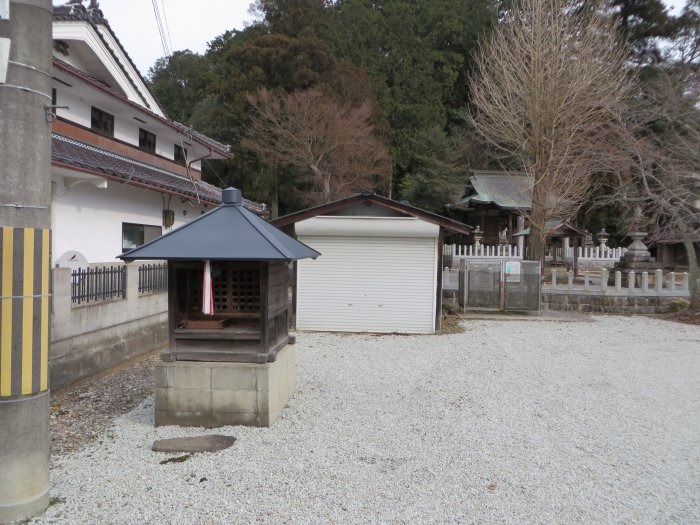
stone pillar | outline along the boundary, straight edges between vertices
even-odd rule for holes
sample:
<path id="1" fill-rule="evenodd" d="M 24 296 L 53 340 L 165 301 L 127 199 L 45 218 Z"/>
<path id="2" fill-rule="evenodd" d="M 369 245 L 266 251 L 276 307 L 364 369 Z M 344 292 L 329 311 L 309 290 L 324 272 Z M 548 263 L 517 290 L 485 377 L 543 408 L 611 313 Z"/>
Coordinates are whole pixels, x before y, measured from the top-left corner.
<path id="1" fill-rule="evenodd" d="M 524 257 L 524 236 L 520 235 L 517 239 L 518 252 L 519 256 Z M 520 232 L 525 229 L 525 221 L 523 216 L 517 216 L 517 231 Z"/>
<path id="2" fill-rule="evenodd" d="M 49 342 L 50 189 L 51 136 L 50 111 L 51 100 L 52 6 L 50 0 L 10 0 L 9 19 L 0 19 L 0 39 L 10 49 L 5 82 L 0 84 L 0 420 L 0 524 L 35 516 L 48 506 L 49 424 L 48 346 Z"/>

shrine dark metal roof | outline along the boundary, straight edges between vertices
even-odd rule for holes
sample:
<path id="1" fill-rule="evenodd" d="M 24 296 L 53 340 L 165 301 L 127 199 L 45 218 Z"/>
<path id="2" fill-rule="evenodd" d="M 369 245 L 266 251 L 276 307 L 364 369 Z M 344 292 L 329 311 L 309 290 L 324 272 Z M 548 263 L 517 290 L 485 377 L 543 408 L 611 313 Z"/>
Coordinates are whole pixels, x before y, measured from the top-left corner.
<path id="1" fill-rule="evenodd" d="M 144 245 L 118 256 L 127 261 L 142 259 L 177 260 L 204 260 L 265 261 L 291 261 L 306 258 L 315 258 L 321 254 L 317 251 L 285 234 L 243 206 L 240 190 L 229 188 L 223 191 L 223 201 L 221 205 L 196 219 Z"/>
<path id="2" fill-rule="evenodd" d="M 175 173 L 81 141 L 52 132 L 52 161 L 54 165 L 78 170 L 111 179 L 189 198 L 199 198 L 206 202 L 217 204 L 221 203 L 221 189 L 203 181 L 189 178 Z M 256 213 L 264 215 L 265 209 L 263 205 L 244 199 L 243 204 Z"/>

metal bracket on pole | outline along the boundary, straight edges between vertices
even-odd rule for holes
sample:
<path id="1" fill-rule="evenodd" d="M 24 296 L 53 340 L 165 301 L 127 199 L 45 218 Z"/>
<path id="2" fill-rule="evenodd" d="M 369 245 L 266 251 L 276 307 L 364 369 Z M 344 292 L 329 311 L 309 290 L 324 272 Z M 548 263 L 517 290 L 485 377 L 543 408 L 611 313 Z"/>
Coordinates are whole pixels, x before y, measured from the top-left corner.
<path id="1" fill-rule="evenodd" d="M 0 37 L 0 83 L 6 83 L 7 72 L 9 61 L 11 42 L 9 38 Z M 3 0 L 0 0 L 0 11 L 2 10 L 2 4 Z M 3 20 L 2 14 L 0 13 L 0 20 Z"/>
<path id="2" fill-rule="evenodd" d="M 45 115 L 47 122 L 53 122 L 57 119 L 56 110 L 59 109 L 66 109 L 66 110 L 70 109 L 69 106 L 49 105 L 44 106 L 45 110 Z"/>

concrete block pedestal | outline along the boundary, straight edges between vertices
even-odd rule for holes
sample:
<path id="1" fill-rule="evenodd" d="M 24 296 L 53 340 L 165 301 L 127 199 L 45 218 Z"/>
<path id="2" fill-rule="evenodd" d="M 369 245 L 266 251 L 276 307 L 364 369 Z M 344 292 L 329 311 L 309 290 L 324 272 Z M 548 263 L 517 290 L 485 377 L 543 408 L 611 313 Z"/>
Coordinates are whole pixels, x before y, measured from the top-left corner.
<path id="1" fill-rule="evenodd" d="M 156 389 L 155 425 L 201 426 L 207 428 L 214 428 L 229 425 L 240 425 L 264 427 L 270 427 L 287 403 L 296 388 L 296 357 L 294 345 L 288 345 L 278 353 L 276 361 L 261 364 L 245 363 L 181 361 L 169 362 L 157 362 L 155 367 Z"/>

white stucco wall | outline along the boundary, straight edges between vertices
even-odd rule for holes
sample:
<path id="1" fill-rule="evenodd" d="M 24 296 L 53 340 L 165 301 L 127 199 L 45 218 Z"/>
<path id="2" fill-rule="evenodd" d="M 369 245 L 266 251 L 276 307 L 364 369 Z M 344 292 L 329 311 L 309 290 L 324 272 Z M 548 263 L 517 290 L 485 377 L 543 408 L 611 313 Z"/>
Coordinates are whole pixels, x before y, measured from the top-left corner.
<path id="1" fill-rule="evenodd" d="M 52 178 L 55 183 L 52 198 L 52 261 L 53 265 L 66 251 L 76 250 L 82 253 L 90 263 L 114 263 L 120 261 L 115 257 L 121 253 L 122 239 L 122 223 L 126 222 L 157 226 L 162 226 L 163 198 L 160 193 L 112 181 L 107 182 L 107 188 L 99 188 L 87 181 L 68 187 L 74 180 L 69 178 L 67 186 L 65 177 L 55 173 Z M 193 206 L 173 195 L 170 199 L 170 207 L 175 213 L 175 228 L 199 216 L 204 211 L 213 207 Z M 168 196 L 164 195 L 165 204 L 168 205 Z M 105 181 L 96 176 L 94 181 Z"/>
<path id="2" fill-rule="evenodd" d="M 75 52 L 66 56 L 59 53 L 54 53 L 58 58 L 66 61 L 81 70 L 95 73 L 95 71 L 106 71 L 110 79 L 101 79 L 111 84 L 110 80 L 114 81 L 130 100 L 143 105 L 145 101 L 153 112 L 163 116 L 162 112 L 156 101 L 147 89 L 137 72 L 129 62 L 110 32 L 104 26 L 95 26 L 79 21 L 54 21 L 53 26 L 53 40 L 66 40 L 78 49 L 77 58 Z M 103 44 L 102 39 L 107 41 L 112 52 Z M 96 29 L 100 32 L 102 38 L 97 34 Z M 133 84 L 137 85 L 139 89 L 135 88 Z M 116 59 L 113 53 L 117 55 Z"/>
<path id="3" fill-rule="evenodd" d="M 95 107 L 114 115 L 114 138 L 121 141 L 139 147 L 139 129 L 142 128 L 156 135 L 156 154 L 167 159 L 174 160 L 174 144 L 185 147 L 188 153 L 189 160 L 207 155 L 208 151 L 204 146 L 189 140 L 185 137 L 181 138 L 177 131 L 147 116 L 137 112 L 119 100 L 85 83 L 62 72 L 58 71 L 54 75 L 70 85 L 68 86 L 54 80 L 53 87 L 56 91 L 56 101 L 58 106 L 68 106 L 68 108 L 57 108 L 57 116 L 87 128 L 91 128 L 91 107 Z M 196 170 L 201 171 L 201 162 L 196 162 L 191 166 Z M 145 124 L 135 120 L 134 116 L 146 120 Z M 182 142 L 189 142 L 188 146 Z"/>

